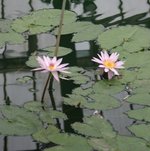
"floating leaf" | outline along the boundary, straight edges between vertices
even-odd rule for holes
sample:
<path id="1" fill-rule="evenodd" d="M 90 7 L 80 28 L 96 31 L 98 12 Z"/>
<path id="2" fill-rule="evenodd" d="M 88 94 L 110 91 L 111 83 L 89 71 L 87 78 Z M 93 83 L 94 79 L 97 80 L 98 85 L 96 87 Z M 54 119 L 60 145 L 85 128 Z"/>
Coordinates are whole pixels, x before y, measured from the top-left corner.
<path id="1" fill-rule="evenodd" d="M 59 151 L 57 150 L 64 151 L 75 151 L 79 150 L 86 151 L 91 151 L 92 149 L 88 143 L 87 139 L 86 139 L 83 137 L 71 134 L 59 133 L 60 134 L 50 135 L 49 135 L 48 139 L 52 142 L 59 145 L 61 146 L 58 146 L 47 149 L 43 150 L 46 151 Z"/>
<path id="2" fill-rule="evenodd" d="M 73 22 L 69 24 L 66 24 L 62 26 L 62 33 L 60 34 L 64 35 L 74 33 L 81 32 L 86 29 L 94 25 L 95 24 L 90 23 L 92 22 L 89 22 L 85 21 L 87 22 L 83 21 L 82 22 L 80 21 L 76 21 L 78 22 Z M 54 31 L 54 32 L 56 36 L 58 32 L 58 28 L 57 27 Z"/>
<path id="3" fill-rule="evenodd" d="M 36 101 L 28 101 L 30 102 L 26 102 L 24 105 L 24 109 L 25 108 L 30 111 L 34 112 L 38 112 L 43 111 L 42 107 L 44 106 L 40 103 L 42 102 Z"/>
<path id="4" fill-rule="evenodd" d="M 110 94 L 115 94 L 123 90 L 124 88 L 124 87 L 120 81 L 118 80 L 110 80 L 112 81 L 106 80 L 102 80 L 97 82 L 93 85 L 93 89 L 95 93 L 103 94 L 107 94 L 112 95 Z"/>
<path id="5" fill-rule="evenodd" d="M 52 124 L 55 123 L 53 119 L 60 118 L 66 120 L 67 118 L 67 116 L 63 113 L 59 111 L 57 111 L 50 109 L 52 110 L 49 109 L 48 111 L 44 111 L 40 112 L 40 118 L 43 122 Z"/>
<path id="6" fill-rule="evenodd" d="M 108 95 L 104 94 L 93 94 L 88 97 L 83 97 L 82 95 L 76 94 L 67 95 L 69 96 L 69 98 L 65 97 L 64 98 L 64 103 L 69 105 L 78 107 L 79 105 L 82 108 L 95 109 L 100 110 L 104 110 L 113 108 L 121 106 L 120 105 L 120 103 L 114 98 Z"/>
<path id="7" fill-rule="evenodd" d="M 124 49 L 123 50 L 130 52 L 134 52 L 142 50 L 150 47 L 150 42 L 149 44 L 150 38 L 150 30 L 146 28 L 138 26 L 131 26 L 127 25 L 129 26 L 124 26 L 110 29 L 106 31 L 99 35 L 98 40 L 99 43 L 103 49 L 112 49 L 118 46 L 120 46 Z M 144 41 L 140 39 L 145 39 Z"/>
<path id="8" fill-rule="evenodd" d="M 59 47 L 59 50 L 57 56 L 60 57 L 64 56 L 72 52 L 73 51 L 69 48 L 61 47 Z M 51 57 L 55 56 L 54 55 L 55 47 L 48 47 L 50 48 L 46 48 L 42 50 L 47 51 L 47 55 Z"/>
<path id="9" fill-rule="evenodd" d="M 112 143 L 111 145 L 108 141 L 104 139 L 90 138 L 89 140 L 89 144 L 97 151 L 115 151 L 115 150 L 112 145 Z"/>
<path id="10" fill-rule="evenodd" d="M 83 119 L 84 121 L 84 123 L 81 123 L 77 122 L 73 124 L 72 125 L 73 129 L 79 133 L 83 135 L 88 136 L 100 138 L 112 138 L 116 136 L 116 134 L 113 130 L 112 126 L 104 119 L 103 119 L 99 116 L 94 116 L 90 117 L 87 117 Z"/>
<path id="11" fill-rule="evenodd" d="M 29 14 L 13 21 L 12 28 L 16 31 L 21 33 L 29 31 L 28 32 L 31 34 L 37 34 L 42 32 L 46 32 L 52 30 L 55 26 L 59 25 L 59 21 L 61 12 L 61 10 L 57 9 L 42 9 L 40 10 L 39 10 L 32 12 Z M 70 23 L 75 21 L 76 19 L 76 14 L 70 11 L 65 11 L 64 18 L 64 24 Z"/>
<path id="12" fill-rule="evenodd" d="M 42 129 L 33 134 L 32 136 L 34 139 L 35 140 L 39 142 L 45 143 L 49 143 L 50 141 L 48 138 L 49 135 L 51 135 L 59 133 L 59 129 L 52 125 L 49 125 L 48 128 L 45 129 L 45 128 Z"/>
<path id="13" fill-rule="evenodd" d="M 17 80 L 17 81 L 23 84 L 28 82 L 29 81 L 33 80 L 34 79 L 30 76 L 24 76 L 20 78 L 15 79 Z"/>
<path id="14" fill-rule="evenodd" d="M 92 88 L 84 89 L 83 89 L 80 87 L 73 89 L 72 94 L 76 94 L 79 95 L 79 94 L 83 96 L 85 96 L 90 95 L 93 91 L 93 89 Z"/>
<path id="15" fill-rule="evenodd" d="M 100 110 L 105 110 L 115 108 L 120 106 L 119 100 L 118 102 L 114 97 L 113 97 L 107 94 L 102 94 L 97 93 L 93 94 L 89 96 L 93 101 L 93 104 L 92 101 L 88 103 L 86 103 L 86 107 L 88 108 Z"/>
<path id="16" fill-rule="evenodd" d="M 145 51 L 143 52 L 133 53 L 127 56 L 126 59 L 123 60 L 127 61 L 125 63 L 126 68 L 133 67 L 142 67 L 150 63 L 150 52 L 149 51 Z"/>
<path id="17" fill-rule="evenodd" d="M 150 107 L 146 107 L 146 108 L 139 109 L 128 111 L 127 114 L 130 118 L 133 118 L 138 120 L 142 120 L 150 122 L 150 115 L 149 117 L 150 113 Z"/>
<path id="18" fill-rule="evenodd" d="M 116 143 L 117 148 L 116 151 L 150 151 L 150 149 L 147 145 L 147 142 L 146 142 L 142 139 L 134 137 L 124 136 L 117 136 Z"/>
<path id="19" fill-rule="evenodd" d="M 12 20 L 0 19 L 0 32 L 4 33 L 12 31 L 11 26 Z"/>
<path id="20" fill-rule="evenodd" d="M 0 33 L 0 47 L 2 47 L 6 44 L 8 43 L 9 44 L 22 44 L 24 41 L 25 43 L 25 41 L 24 37 L 20 34 L 16 33 L 12 31 L 11 32 L 5 33 Z"/>
<path id="21" fill-rule="evenodd" d="M 82 31 L 75 34 L 72 39 L 73 42 L 79 42 L 86 41 L 95 40 L 98 36 L 100 34 L 104 31 L 104 27 L 101 25 L 94 25 L 90 26 L 87 28 L 83 30 Z"/>
<path id="22" fill-rule="evenodd" d="M 127 101 L 130 103 L 144 105 L 150 106 L 150 94 L 144 93 L 146 94 L 142 93 L 144 94 L 137 94 L 133 95 L 130 97 L 129 97 Z"/>
<path id="23" fill-rule="evenodd" d="M 26 109 L 17 107 L 18 106 L 2 106 L 0 107 L 3 117 L 4 115 L 4 119 L 0 119 L 1 124 L 0 125 L 0 133 L 4 135 L 30 135 L 35 132 L 42 128 L 42 124 L 38 118 L 37 115 L 31 112 L 28 112 Z"/>
<path id="24" fill-rule="evenodd" d="M 149 125 L 144 124 L 141 124 L 137 125 L 133 125 L 127 128 L 138 137 L 142 138 L 149 142 L 150 142 L 150 125 L 148 124 Z"/>
<path id="25" fill-rule="evenodd" d="M 26 62 L 26 65 L 32 68 L 35 68 L 39 66 L 39 65 L 36 59 L 38 57 L 34 54 L 32 54 Z"/>

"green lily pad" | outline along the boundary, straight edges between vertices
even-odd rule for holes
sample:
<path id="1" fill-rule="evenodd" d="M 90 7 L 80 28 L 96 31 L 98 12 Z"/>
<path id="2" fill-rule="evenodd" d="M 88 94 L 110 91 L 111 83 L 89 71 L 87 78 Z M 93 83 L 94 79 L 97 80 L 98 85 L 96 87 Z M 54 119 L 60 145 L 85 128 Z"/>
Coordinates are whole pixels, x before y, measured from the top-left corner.
<path id="1" fill-rule="evenodd" d="M 7 33 L 0 33 L 0 47 L 2 47 L 6 44 L 21 44 L 25 42 L 25 41 L 24 37 L 20 34 L 16 33 L 12 31 L 11 31 Z"/>
<path id="2" fill-rule="evenodd" d="M 150 94 L 144 93 L 142 94 L 137 94 L 133 95 L 126 100 L 130 103 L 143 105 L 150 106 Z"/>
<path id="3" fill-rule="evenodd" d="M 142 138 L 149 142 L 150 142 L 150 124 L 145 125 L 147 124 L 140 124 L 138 125 L 133 125 L 127 128 L 138 137 Z"/>
<path id="4" fill-rule="evenodd" d="M 90 117 L 87 117 L 83 119 L 84 121 L 84 123 L 81 123 L 77 122 L 73 124 L 72 125 L 73 129 L 77 132 L 83 135 L 92 137 L 103 138 L 113 138 L 117 135 L 116 134 L 113 130 L 112 126 L 104 119 L 103 119 L 99 116 L 94 116 Z"/>
<path id="5" fill-rule="evenodd" d="M 54 119 L 58 118 L 61 119 L 59 118 L 66 120 L 67 118 L 67 116 L 63 113 L 59 111 L 54 110 L 50 109 L 52 110 L 48 109 L 50 110 L 40 112 L 40 118 L 43 122 L 52 124 L 56 123 L 54 121 Z"/>
<path id="6" fill-rule="evenodd" d="M 40 129 L 42 128 L 42 124 L 37 115 L 31 112 L 30 112 L 23 108 L 21 108 L 17 106 L 2 106 L 0 107 L 3 117 L 5 118 L 1 119 L 0 120 L 1 124 L 0 125 L 0 133 L 4 135 L 30 135 L 34 133 Z"/>
<path id="7" fill-rule="evenodd" d="M 0 32 L 4 33 L 12 31 L 11 26 L 12 20 L 0 19 Z"/>
<path id="8" fill-rule="evenodd" d="M 50 141 L 48 138 L 49 135 L 53 135 L 59 133 L 59 129 L 52 125 L 49 125 L 48 128 L 44 129 L 46 128 L 44 128 L 38 131 L 32 135 L 33 139 L 39 142 L 45 143 L 49 143 Z"/>
<path id="9" fill-rule="evenodd" d="M 61 10 L 57 9 L 42 9 L 40 10 L 34 11 L 27 15 L 17 19 L 13 21 L 12 25 L 12 29 L 20 33 L 26 32 L 28 31 L 32 36 L 32 34 L 36 34 L 49 31 L 53 29 L 54 27 L 59 25 L 59 21 L 61 12 Z M 66 10 L 64 14 L 64 24 L 70 23 L 75 21 L 76 19 L 76 14 L 74 12 L 68 11 Z"/>
<path id="10" fill-rule="evenodd" d="M 49 135 L 48 139 L 52 142 L 59 145 L 59 146 L 49 148 L 44 150 L 45 151 L 59 151 L 57 150 L 64 151 L 75 151 L 79 150 L 86 151 L 91 151 L 92 149 L 92 148 L 88 143 L 87 139 L 83 137 L 71 134 L 59 133 L 60 134 L 50 135 Z"/>
<path id="11" fill-rule="evenodd" d="M 128 111 L 126 114 L 131 118 L 137 119 L 138 120 L 142 120 L 150 122 L 150 115 L 149 117 L 150 113 L 150 107 L 146 107 L 146 108 L 139 109 Z"/>
<path id="12" fill-rule="evenodd" d="M 117 148 L 116 151 L 135 151 L 133 150 L 138 151 L 143 151 L 141 150 L 146 151 L 150 151 L 150 149 L 147 145 L 147 142 L 142 139 L 134 137 L 124 136 L 120 136 L 118 135 L 116 140 L 116 144 Z"/>
<path id="13" fill-rule="evenodd" d="M 82 108 L 95 109 L 100 110 L 104 110 L 111 109 L 117 107 L 121 106 L 120 105 L 120 103 L 114 98 L 108 95 L 104 94 L 93 94 L 87 97 L 83 97 L 82 95 L 76 94 L 72 94 L 67 96 L 70 96 L 68 97 L 69 98 L 65 97 L 64 98 L 64 103 L 69 105 L 78 107 L 79 105 Z"/>
<path id="14" fill-rule="evenodd" d="M 103 33 L 104 31 L 104 27 L 101 25 L 91 25 L 93 26 L 88 26 L 90 27 L 86 28 L 83 30 L 75 34 L 72 39 L 72 42 L 79 42 L 86 41 L 95 40 L 98 36 L 99 35 Z"/>
<path id="15" fill-rule="evenodd" d="M 64 56 L 72 52 L 73 51 L 69 48 L 61 47 L 59 47 L 59 50 L 57 56 L 60 57 Z M 55 47 L 48 47 L 50 48 L 46 48 L 42 50 L 46 51 L 48 56 L 53 57 L 54 55 Z"/>
<path id="16" fill-rule="evenodd" d="M 133 52 L 139 51 L 150 47 L 150 42 L 149 44 L 150 38 L 150 30 L 146 28 L 138 26 L 131 26 L 127 25 L 129 26 L 124 26 L 110 29 L 106 31 L 99 35 L 98 39 L 98 43 L 100 44 L 103 49 L 112 49 L 117 47 L 120 46 L 122 47 L 124 51 Z M 141 39 L 145 39 L 146 40 L 141 40 Z"/>
<path id="17" fill-rule="evenodd" d="M 26 102 L 24 105 L 24 108 L 30 111 L 34 112 L 38 112 L 43 111 L 42 107 L 44 106 L 40 103 L 42 102 L 36 101 L 28 101 L 30 102 Z"/>

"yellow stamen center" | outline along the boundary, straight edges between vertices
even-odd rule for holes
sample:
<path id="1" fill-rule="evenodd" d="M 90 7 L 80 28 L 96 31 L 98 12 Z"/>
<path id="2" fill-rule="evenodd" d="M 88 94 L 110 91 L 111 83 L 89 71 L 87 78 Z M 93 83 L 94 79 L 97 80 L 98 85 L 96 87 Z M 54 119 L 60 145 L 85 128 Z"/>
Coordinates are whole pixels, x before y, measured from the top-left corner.
<path id="1" fill-rule="evenodd" d="M 105 60 L 107 61 L 103 61 L 105 62 L 103 63 L 106 68 L 110 68 L 111 69 L 115 67 L 115 62 L 109 60 Z"/>
<path id="2" fill-rule="evenodd" d="M 51 70 L 54 70 L 55 69 L 55 65 L 54 64 L 50 64 L 48 68 Z"/>

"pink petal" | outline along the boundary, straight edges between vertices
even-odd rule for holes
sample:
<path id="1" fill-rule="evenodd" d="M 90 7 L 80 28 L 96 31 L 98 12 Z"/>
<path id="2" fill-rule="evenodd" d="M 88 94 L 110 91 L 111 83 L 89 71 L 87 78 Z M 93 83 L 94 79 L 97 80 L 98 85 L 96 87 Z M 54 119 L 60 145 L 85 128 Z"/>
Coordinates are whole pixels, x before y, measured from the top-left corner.
<path id="1" fill-rule="evenodd" d="M 49 66 L 49 62 L 46 56 L 43 56 L 44 63 L 42 64 L 47 67 Z"/>
<path id="2" fill-rule="evenodd" d="M 109 58 L 109 56 L 107 52 L 108 51 L 104 51 L 104 56 L 105 60 L 108 60 Z"/>
<path id="3" fill-rule="evenodd" d="M 55 79 L 59 82 L 59 77 L 57 72 L 51 72 Z"/>
<path id="4" fill-rule="evenodd" d="M 57 60 L 55 64 L 56 66 L 60 65 L 61 61 L 62 63 L 62 58 L 61 58 Z"/>
<path id="5" fill-rule="evenodd" d="M 113 78 L 112 77 L 114 76 L 114 73 L 111 71 L 109 71 L 108 74 L 108 78 L 109 80 Z"/>
<path id="6" fill-rule="evenodd" d="M 110 61 L 111 60 L 115 62 L 118 60 L 119 54 L 117 53 L 112 53 L 110 57 Z"/>
<path id="7" fill-rule="evenodd" d="M 124 65 L 124 62 L 123 61 L 119 61 L 115 63 L 116 67 L 114 68 L 125 68 L 121 65 Z"/>
<path id="8" fill-rule="evenodd" d="M 100 64 L 101 63 L 103 63 L 100 59 L 93 57 L 92 61 L 93 61 Z"/>
<path id="9" fill-rule="evenodd" d="M 57 69 L 60 69 L 68 65 L 68 63 L 64 64 L 62 64 L 57 67 Z"/>
<path id="10" fill-rule="evenodd" d="M 107 72 L 110 70 L 107 68 L 105 68 L 104 71 Z"/>
<path id="11" fill-rule="evenodd" d="M 51 61 L 51 63 L 55 64 L 57 60 L 58 59 L 54 56 Z"/>
<path id="12" fill-rule="evenodd" d="M 113 68 L 109 70 L 113 71 L 111 72 L 114 72 L 115 75 L 119 75 L 118 71 Z"/>

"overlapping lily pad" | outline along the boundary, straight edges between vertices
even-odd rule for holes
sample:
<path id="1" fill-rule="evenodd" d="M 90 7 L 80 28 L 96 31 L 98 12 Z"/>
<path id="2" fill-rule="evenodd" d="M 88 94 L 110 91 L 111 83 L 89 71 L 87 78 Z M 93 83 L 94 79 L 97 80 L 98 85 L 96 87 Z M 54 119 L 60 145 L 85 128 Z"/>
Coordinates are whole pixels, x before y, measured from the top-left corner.
<path id="1" fill-rule="evenodd" d="M 0 19 L 0 32 L 3 32 L 4 33 L 12 31 L 11 26 L 12 20 Z"/>
<path id="2" fill-rule="evenodd" d="M 150 94 L 146 93 L 141 93 L 143 94 L 137 94 L 133 95 L 130 97 L 129 97 L 127 101 L 130 103 L 142 105 L 150 106 Z"/>
<path id="3" fill-rule="evenodd" d="M 83 135 L 92 137 L 101 138 L 112 138 L 116 136 L 116 134 L 113 130 L 111 125 L 104 119 L 103 119 L 99 116 L 93 116 L 89 117 L 86 117 L 82 120 L 84 120 L 84 123 L 81 123 L 77 122 L 73 124 L 72 125 L 73 129 L 79 133 Z"/>
<path id="4" fill-rule="evenodd" d="M 118 46 L 121 46 L 122 48 L 122 50 L 129 52 L 136 52 L 150 47 L 150 42 L 149 44 L 150 38 L 150 30 L 146 28 L 138 26 L 131 26 L 127 25 L 129 26 L 125 26 L 113 28 L 106 31 L 99 35 L 98 39 L 98 43 L 100 44 L 103 49 L 111 49 L 116 48 L 116 50 Z M 145 40 L 140 40 L 143 39 Z"/>
<path id="5" fill-rule="evenodd" d="M 27 15 L 17 19 L 13 21 L 12 27 L 15 31 L 21 33 L 25 32 L 29 32 L 29 34 L 36 34 L 49 31 L 53 29 L 54 27 L 59 25 L 60 16 L 61 12 L 61 10 L 57 9 L 43 9 L 35 11 Z M 76 19 L 76 14 L 73 12 L 69 11 L 65 11 L 64 24 L 67 24 L 75 21 Z"/>
<path id="6" fill-rule="evenodd" d="M 6 46 L 4 45 L 6 44 L 21 44 L 25 42 L 25 41 L 24 37 L 20 34 L 16 33 L 12 31 L 8 32 L 6 32 L 0 33 L 0 47 Z"/>
<path id="7" fill-rule="evenodd" d="M 86 138 L 79 136 L 71 134 L 60 133 L 53 135 L 49 135 L 48 139 L 52 142 L 59 145 L 59 146 L 54 147 L 47 149 L 43 150 L 46 151 L 75 151 L 79 150 L 86 151 L 91 151 L 92 149 L 92 148 L 89 144 Z"/>
<path id="8" fill-rule="evenodd" d="M 32 54 L 28 59 L 26 62 L 26 65 L 32 68 L 36 67 L 40 66 L 39 65 L 36 59 L 38 57 L 36 56 L 41 56 L 45 55 L 46 56 L 53 57 L 54 55 L 55 47 L 48 47 L 50 48 L 46 48 L 42 50 L 38 50 L 33 53 Z M 66 55 L 67 55 L 73 51 L 69 48 L 61 47 L 59 47 L 59 50 L 57 55 L 58 57 L 62 57 Z"/>
<path id="9" fill-rule="evenodd" d="M 133 125 L 129 127 L 127 128 L 138 137 L 142 138 L 149 142 L 150 142 L 150 124 L 141 124 L 137 125 Z"/>
<path id="10" fill-rule="evenodd" d="M 4 118 L 1 118 L 0 121 L 1 122 L 0 127 L 0 133 L 4 135 L 30 135 L 42 128 L 42 124 L 37 115 L 31 112 L 30 112 L 23 108 L 21 108 L 17 106 L 0 106 L 1 112 Z"/>
<path id="11" fill-rule="evenodd" d="M 137 120 L 141 120 L 144 121 L 142 120 L 150 122 L 150 115 L 149 117 L 150 113 L 150 107 L 145 107 L 145 108 L 134 110 L 128 111 L 127 114 L 130 118 L 133 118 Z"/>
<path id="12" fill-rule="evenodd" d="M 64 35 L 74 33 L 74 35 L 72 39 L 73 42 L 75 42 L 88 41 L 96 39 L 100 33 L 101 34 L 104 30 L 104 26 L 100 25 L 96 25 L 91 23 L 92 22 L 82 22 L 78 21 L 76 22 L 72 22 L 74 23 L 64 25 L 62 28 L 62 35 Z M 58 29 L 57 28 L 54 32 L 56 35 L 58 31 L 57 31 Z"/>

